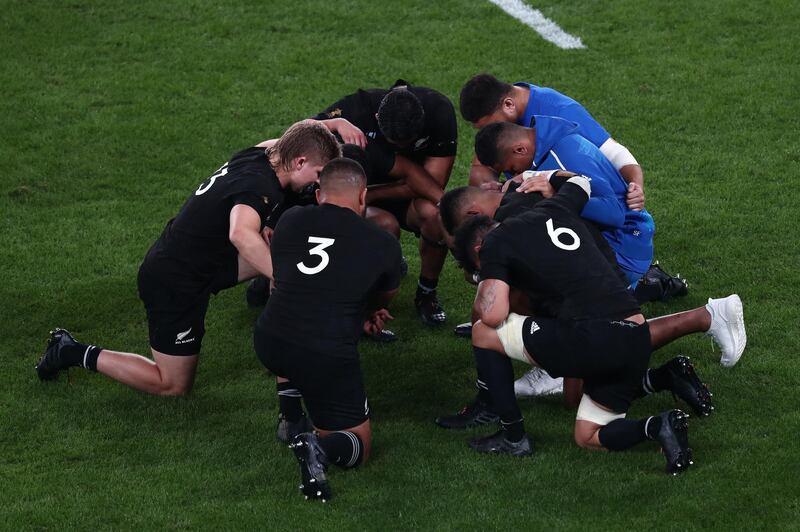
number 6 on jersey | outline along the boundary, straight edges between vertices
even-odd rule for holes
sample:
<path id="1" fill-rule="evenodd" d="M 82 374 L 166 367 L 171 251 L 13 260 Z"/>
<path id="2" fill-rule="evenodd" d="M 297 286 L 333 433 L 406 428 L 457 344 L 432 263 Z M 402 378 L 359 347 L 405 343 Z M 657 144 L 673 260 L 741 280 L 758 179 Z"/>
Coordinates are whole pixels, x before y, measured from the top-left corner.
<path id="1" fill-rule="evenodd" d="M 323 250 L 326 248 L 334 244 L 335 240 L 336 239 L 311 236 L 309 236 L 308 243 L 317 245 L 309 250 L 309 255 L 316 255 L 320 257 L 320 261 L 318 265 L 311 267 L 307 266 L 302 262 L 297 263 L 296 265 L 300 272 L 304 274 L 311 275 L 317 274 L 325 268 L 330 263 L 330 256 Z"/>

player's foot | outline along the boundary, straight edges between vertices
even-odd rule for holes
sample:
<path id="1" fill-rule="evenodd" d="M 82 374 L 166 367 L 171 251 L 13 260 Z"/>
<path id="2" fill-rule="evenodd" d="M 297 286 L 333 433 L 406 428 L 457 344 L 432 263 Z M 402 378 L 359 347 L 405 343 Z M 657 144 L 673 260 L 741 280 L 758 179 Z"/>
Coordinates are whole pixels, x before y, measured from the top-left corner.
<path id="1" fill-rule="evenodd" d="M 245 295 L 247 303 L 250 307 L 256 308 L 265 306 L 269 298 L 270 281 L 266 277 L 260 276 L 251 280 L 248 284 Z"/>
<path id="2" fill-rule="evenodd" d="M 405 256 L 401 256 L 400 269 L 400 273 L 401 277 L 405 277 L 408 273 L 408 264 L 407 260 Z"/>
<path id="3" fill-rule="evenodd" d="M 398 339 L 397 335 L 390 330 L 384 329 L 378 333 L 374 334 L 363 333 L 363 337 L 369 340 L 379 343 L 391 343 L 397 341 Z"/>
<path id="4" fill-rule="evenodd" d="M 454 330 L 456 336 L 464 338 L 471 338 L 472 332 L 472 322 L 466 322 L 457 325 Z"/>
<path id="5" fill-rule="evenodd" d="M 692 409 L 697 414 L 701 416 L 709 416 L 714 409 L 712 402 L 712 395 L 706 386 L 701 382 L 694 369 L 689 357 L 681 355 L 667 362 L 665 366 L 670 376 L 671 384 L 671 390 L 673 395 L 685 401 Z"/>
<path id="6" fill-rule="evenodd" d="M 73 336 L 68 331 L 58 328 L 50 331 L 50 335 L 45 353 L 41 357 L 35 367 L 39 379 L 43 381 L 48 380 L 55 380 L 60 372 L 70 367 L 63 359 L 61 352 L 63 346 L 68 345 L 78 345 Z"/>
<path id="7" fill-rule="evenodd" d="M 490 436 L 481 438 L 474 438 L 468 441 L 468 445 L 473 449 L 480 453 L 499 454 L 509 454 L 516 457 L 522 457 L 531 455 L 533 453 L 531 441 L 526 433 L 519 442 L 513 442 L 507 439 L 505 430 L 501 430 Z"/>
<path id="8" fill-rule="evenodd" d="M 739 361 L 745 348 L 747 340 L 743 314 L 743 305 L 738 295 L 734 294 L 725 298 L 717 299 L 709 299 L 706 307 L 712 318 L 711 326 L 706 334 L 711 336 L 722 352 L 720 363 L 726 367 L 732 367 Z"/>
<path id="9" fill-rule="evenodd" d="M 661 445 L 666 461 L 666 472 L 675 475 L 686 470 L 693 462 L 693 452 L 688 443 L 688 414 L 678 409 L 660 413 L 661 427 L 656 438 Z"/>
<path id="10" fill-rule="evenodd" d="M 538 367 L 534 367 L 514 382 L 515 395 L 520 398 L 538 396 L 542 396 L 558 394 L 563 392 L 563 378 L 553 378 L 545 371 Z"/>
<path id="11" fill-rule="evenodd" d="M 484 402 L 477 399 L 462 408 L 457 414 L 446 416 L 437 417 L 434 422 L 442 428 L 451 429 L 465 429 L 471 427 L 495 423 L 499 422 L 499 416 L 492 411 Z"/>
<path id="12" fill-rule="evenodd" d="M 301 483 L 299 487 L 306 499 L 319 499 L 325 502 L 331 499 L 332 495 L 326 476 L 328 461 L 326 454 L 319 444 L 318 436 L 310 432 L 298 434 L 289 445 L 294 453 L 299 465 L 301 474 Z"/>
<path id="13" fill-rule="evenodd" d="M 444 323 L 446 319 L 446 313 L 439 303 L 436 290 L 426 293 L 418 292 L 415 299 L 415 305 L 419 316 L 422 322 L 431 326 L 440 325 Z"/>
<path id="14" fill-rule="evenodd" d="M 654 301 L 666 302 L 675 297 L 682 297 L 688 294 L 688 282 L 678 274 L 673 276 L 664 270 L 656 260 L 650 267 L 647 272 L 643 275 L 636 288 L 635 295 L 639 303 L 644 303 Z"/>
<path id="15" fill-rule="evenodd" d="M 278 440 L 284 443 L 289 443 L 299 434 L 306 432 L 311 432 L 314 430 L 312 422 L 307 416 L 303 415 L 298 422 L 290 422 L 286 420 L 283 414 L 279 414 L 276 432 L 276 436 Z"/>

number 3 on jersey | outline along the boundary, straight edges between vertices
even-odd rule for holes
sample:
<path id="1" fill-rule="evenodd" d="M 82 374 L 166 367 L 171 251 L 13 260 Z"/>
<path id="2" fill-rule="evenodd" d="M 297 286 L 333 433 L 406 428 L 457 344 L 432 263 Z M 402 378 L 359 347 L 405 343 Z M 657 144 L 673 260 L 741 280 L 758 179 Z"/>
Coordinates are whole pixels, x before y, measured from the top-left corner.
<path id="1" fill-rule="evenodd" d="M 313 267 L 306 266 L 302 261 L 296 265 L 300 272 L 309 275 L 313 275 L 319 273 L 329 264 L 330 260 L 329 254 L 323 250 L 328 247 L 334 244 L 335 240 L 336 239 L 311 236 L 309 236 L 308 243 L 317 245 L 309 250 L 309 255 L 316 255 L 320 257 L 320 263 Z"/>
<path id="2" fill-rule="evenodd" d="M 548 235 L 555 246 L 566 251 L 573 251 L 579 248 L 580 244 L 580 238 L 572 229 L 565 227 L 555 229 L 552 218 L 547 220 L 546 224 Z M 566 235 L 572 239 L 572 243 L 565 243 L 560 240 L 561 235 Z"/>

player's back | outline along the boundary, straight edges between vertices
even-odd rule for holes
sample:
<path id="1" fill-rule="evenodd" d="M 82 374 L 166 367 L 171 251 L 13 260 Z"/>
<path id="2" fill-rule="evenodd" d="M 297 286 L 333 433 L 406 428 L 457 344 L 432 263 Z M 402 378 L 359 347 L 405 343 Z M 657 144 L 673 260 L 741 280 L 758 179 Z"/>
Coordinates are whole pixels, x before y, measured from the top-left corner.
<path id="1" fill-rule="evenodd" d="M 532 293 L 556 293 L 563 299 L 557 317 L 565 319 L 592 319 L 599 318 L 622 319 L 638 313 L 639 309 L 614 266 L 597 245 L 597 238 L 578 215 L 562 205 L 557 196 L 540 202 L 526 213 L 506 219 L 501 225 L 487 235 L 484 245 L 489 262 L 486 267 L 492 269 L 491 256 L 499 256 L 505 264 L 511 285 Z M 481 258 L 483 271 L 484 253 L 482 249 Z"/>
<path id="2" fill-rule="evenodd" d="M 361 332 L 367 300 L 374 291 L 389 291 L 399 285 L 400 246 L 396 239 L 365 220 L 349 209 L 330 204 L 317 206 L 295 207 L 284 214 L 275 230 L 271 243 L 275 288 L 257 324 L 267 333 L 315 350 L 333 354 L 352 354 Z"/>

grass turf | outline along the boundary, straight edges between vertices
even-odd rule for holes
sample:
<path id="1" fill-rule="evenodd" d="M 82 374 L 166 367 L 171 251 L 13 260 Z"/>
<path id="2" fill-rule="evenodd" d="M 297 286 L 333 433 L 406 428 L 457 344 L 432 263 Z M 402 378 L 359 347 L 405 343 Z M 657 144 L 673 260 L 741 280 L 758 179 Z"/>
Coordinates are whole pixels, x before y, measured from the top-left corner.
<path id="1" fill-rule="evenodd" d="M 487 2 L 222 2 L 2 2 L 0 53 L 3 176 L 0 180 L 0 257 L 5 281 L 0 286 L 0 526 L 9 529 L 104 528 L 511 528 L 798 528 L 798 450 L 798 290 L 795 173 L 800 159 L 796 123 L 800 82 L 796 26 L 800 4 L 785 1 L 696 3 L 545 1 L 536 5 L 589 47 L 585 50 L 560 51 Z M 682 273 L 692 284 L 688 298 L 645 309 L 652 316 L 700 305 L 709 296 L 738 292 L 744 300 L 750 342 L 742 362 L 732 370 L 720 368 L 706 338 L 686 338 L 655 353 L 655 363 L 686 352 L 715 393 L 717 412 L 709 419 L 689 421 L 697 461 L 690 473 L 670 479 L 653 444 L 620 454 L 583 452 L 570 443 L 573 415 L 552 398 L 522 404 L 537 451 L 528 461 L 475 455 L 463 443 L 468 434 L 437 430 L 430 420 L 469 399 L 474 375 L 468 344 L 453 337 L 449 329 L 468 315 L 472 292 L 449 261 L 440 286 L 449 316 L 448 328 L 433 332 L 416 323 L 412 301 L 418 263 L 412 238 L 402 239 L 412 269 L 393 308 L 401 342 L 392 346 L 362 345 L 362 359 L 375 425 L 374 461 L 357 471 L 331 473 L 335 499 L 327 506 L 306 504 L 297 493 L 297 471 L 290 454 L 274 440 L 275 391 L 251 350 L 251 326 L 257 312 L 245 308 L 241 286 L 214 299 L 207 320 L 208 331 L 195 390 L 186 400 L 149 397 L 78 369 L 57 384 L 39 384 L 31 370 L 51 326 L 66 326 L 82 339 L 117 349 L 143 352 L 147 349 L 145 316 L 136 296 L 135 273 L 145 251 L 190 191 L 236 150 L 269 137 L 358 87 L 388 86 L 398 77 L 436 88 L 456 100 L 462 82 L 481 70 L 557 88 L 582 102 L 644 164 L 648 208 L 657 221 L 656 255 L 668 269 Z M 466 183 L 473 131 L 461 120 L 459 153 L 450 186 Z M 636 404 L 632 417 L 672 407 L 664 394 Z"/>

